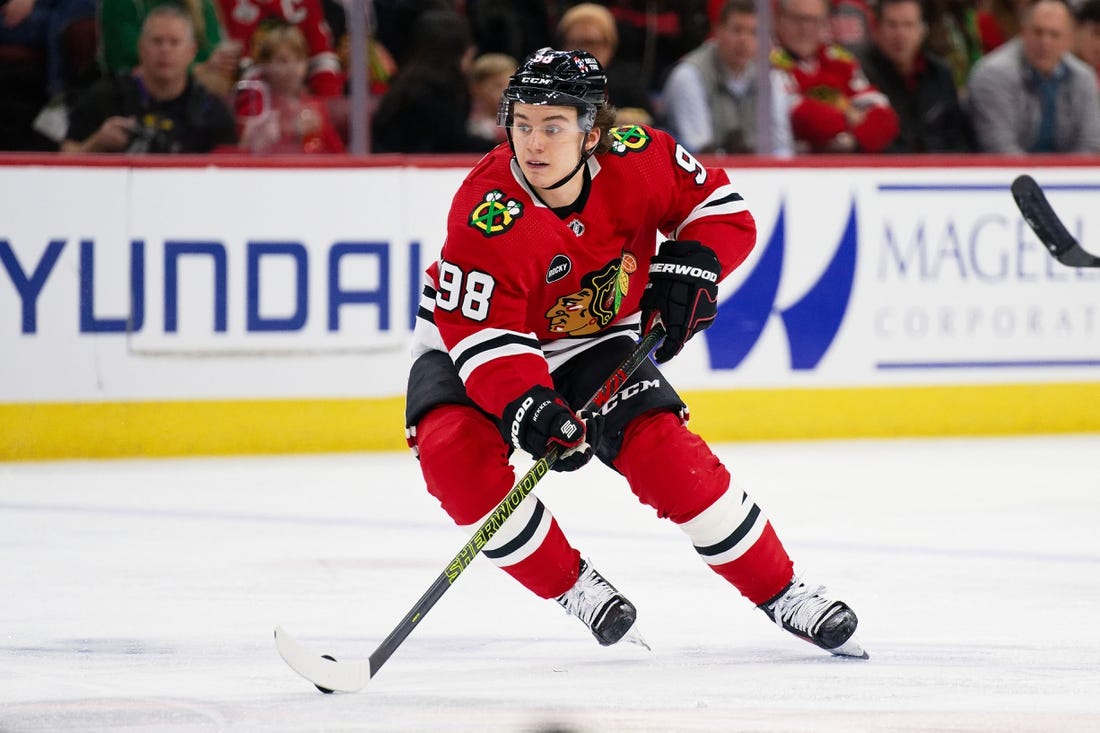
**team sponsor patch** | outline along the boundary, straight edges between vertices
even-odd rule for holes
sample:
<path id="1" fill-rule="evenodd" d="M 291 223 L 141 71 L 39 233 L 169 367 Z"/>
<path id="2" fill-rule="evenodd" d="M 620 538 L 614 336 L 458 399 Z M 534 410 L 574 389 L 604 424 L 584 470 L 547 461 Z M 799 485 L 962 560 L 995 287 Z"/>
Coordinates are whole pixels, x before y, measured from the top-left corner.
<path id="1" fill-rule="evenodd" d="M 571 269 L 572 265 L 571 261 L 565 254 L 556 254 L 552 260 L 546 273 L 546 282 L 549 284 L 557 281 L 565 277 Z"/>
<path id="2" fill-rule="evenodd" d="M 610 132 L 612 137 L 610 152 L 623 157 L 628 153 L 642 151 L 648 146 L 652 138 L 644 127 L 637 125 L 629 125 L 612 128 Z"/>
<path id="3" fill-rule="evenodd" d="M 480 230 L 485 237 L 491 237 L 504 232 L 512 227 L 516 219 L 522 215 L 523 211 L 522 203 L 514 199 L 505 200 L 503 191 L 495 189 L 485 194 L 482 201 L 472 210 L 468 223 L 472 227 Z"/>

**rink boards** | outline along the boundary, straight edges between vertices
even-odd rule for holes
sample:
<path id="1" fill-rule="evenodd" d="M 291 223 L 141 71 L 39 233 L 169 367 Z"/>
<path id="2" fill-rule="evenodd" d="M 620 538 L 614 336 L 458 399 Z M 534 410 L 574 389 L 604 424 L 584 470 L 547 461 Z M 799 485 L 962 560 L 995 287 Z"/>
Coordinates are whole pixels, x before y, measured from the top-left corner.
<path id="1" fill-rule="evenodd" d="M 474 159 L 377 158 L 302 168 L 297 162 L 201 158 L 118 166 L 119 158 L 10 158 L 0 159 L 4 196 L 0 221 L 0 459 L 133 455 L 392 449 L 403 446 L 402 394 L 422 269 L 439 254 L 449 200 Z M 1045 187 L 1055 209 L 1087 248 L 1100 249 L 1100 170 L 1071 159 L 1004 158 L 833 159 L 768 166 L 721 160 L 758 220 L 758 245 L 746 263 L 723 284 L 719 317 L 665 371 L 691 405 L 693 427 L 712 440 L 1098 431 L 1100 422 L 1100 270 L 1069 270 L 1048 257 L 1016 211 L 1007 187 L 1018 173 L 1028 171 Z"/>

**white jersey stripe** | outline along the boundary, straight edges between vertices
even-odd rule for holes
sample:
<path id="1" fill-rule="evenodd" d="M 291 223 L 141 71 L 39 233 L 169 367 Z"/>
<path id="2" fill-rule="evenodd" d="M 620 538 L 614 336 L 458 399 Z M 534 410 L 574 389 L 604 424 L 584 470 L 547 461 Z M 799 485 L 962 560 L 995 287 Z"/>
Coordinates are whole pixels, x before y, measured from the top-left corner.
<path id="1" fill-rule="evenodd" d="M 477 332 L 460 341 L 450 352 L 453 361 L 458 369 L 460 378 L 466 382 L 475 369 L 499 358 L 527 354 L 544 356 L 534 335 L 535 334 L 488 328 Z"/>
<path id="2" fill-rule="evenodd" d="M 521 502 L 488 542 L 482 548 L 483 553 L 496 564 L 501 567 L 513 565 L 525 559 L 535 552 L 542 543 L 549 532 L 553 517 L 547 508 L 535 496 L 526 501 Z M 482 526 L 488 514 L 477 523 L 462 527 L 471 536 Z M 512 545 L 505 555 L 495 551 L 508 545 Z M 532 526 L 532 521 L 538 515 L 537 525 Z"/>
<path id="3" fill-rule="evenodd" d="M 726 215 L 742 212 L 748 210 L 748 205 L 731 183 L 718 188 L 705 200 L 696 206 L 674 231 L 671 238 L 678 239 L 682 230 L 690 223 L 709 216 Z M 728 198 L 729 200 L 721 203 L 716 203 Z"/>
<path id="4" fill-rule="evenodd" d="M 713 566 L 720 565 L 736 559 L 749 550 L 762 534 L 767 523 L 767 518 L 750 497 L 743 492 L 731 487 L 709 507 L 693 519 L 680 525 L 681 529 L 687 534 L 704 561 Z"/>

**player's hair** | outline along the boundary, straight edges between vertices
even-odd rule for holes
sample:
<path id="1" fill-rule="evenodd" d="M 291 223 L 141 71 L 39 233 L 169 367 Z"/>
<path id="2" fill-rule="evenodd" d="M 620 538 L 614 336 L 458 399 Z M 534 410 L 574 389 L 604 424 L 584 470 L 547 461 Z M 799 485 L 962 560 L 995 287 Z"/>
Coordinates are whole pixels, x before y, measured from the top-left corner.
<path id="1" fill-rule="evenodd" d="M 610 150 L 613 140 L 611 133 L 611 128 L 615 126 L 617 110 L 609 104 L 606 104 L 597 109 L 593 125 L 593 130 L 599 130 L 600 134 L 599 141 L 595 149 L 594 154 L 604 153 Z"/>

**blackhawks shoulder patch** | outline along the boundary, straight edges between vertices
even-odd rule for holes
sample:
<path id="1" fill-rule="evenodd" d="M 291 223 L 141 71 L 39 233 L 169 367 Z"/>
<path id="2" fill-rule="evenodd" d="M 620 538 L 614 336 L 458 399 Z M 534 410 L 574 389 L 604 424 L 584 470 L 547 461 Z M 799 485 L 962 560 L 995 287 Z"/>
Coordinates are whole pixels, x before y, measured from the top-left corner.
<path id="1" fill-rule="evenodd" d="M 512 227 L 516 219 L 523 214 L 523 204 L 515 199 L 504 199 L 504 193 L 498 189 L 493 189 L 485 194 L 482 201 L 476 205 L 470 214 L 468 224 L 472 227 L 478 229 L 487 238 L 504 232 Z"/>
<path id="2" fill-rule="evenodd" d="M 648 131 L 640 125 L 626 125 L 611 129 L 612 142 L 610 152 L 623 157 L 629 152 L 638 152 L 643 150 L 648 146 L 652 139 Z"/>

